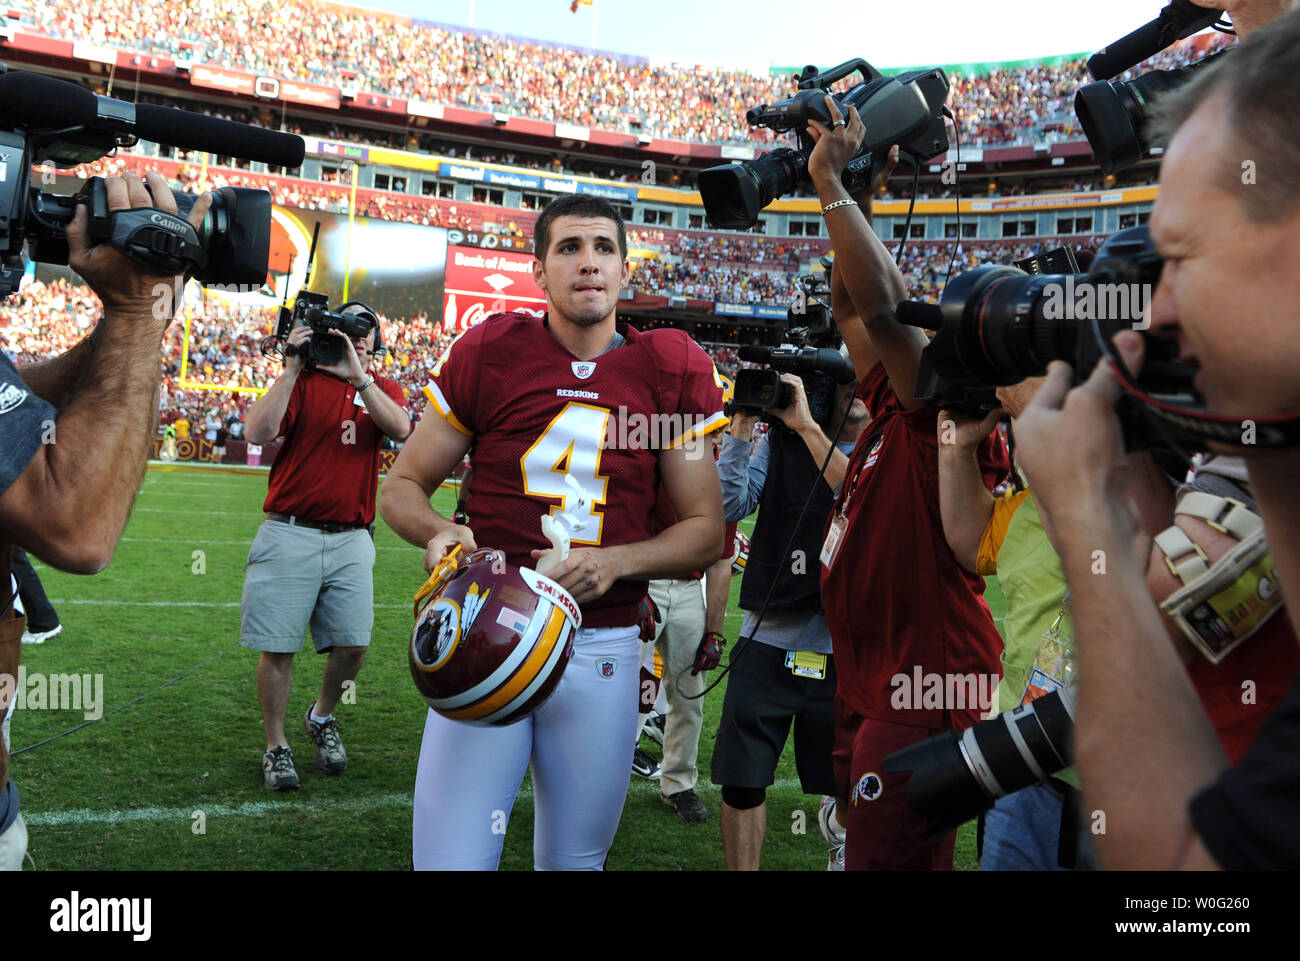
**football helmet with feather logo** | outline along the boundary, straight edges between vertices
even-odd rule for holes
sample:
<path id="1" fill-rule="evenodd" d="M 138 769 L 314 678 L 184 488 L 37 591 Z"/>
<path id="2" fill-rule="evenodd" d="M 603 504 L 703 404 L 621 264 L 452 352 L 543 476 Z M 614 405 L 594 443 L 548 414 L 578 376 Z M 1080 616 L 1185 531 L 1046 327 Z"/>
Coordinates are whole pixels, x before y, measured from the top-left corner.
<path id="1" fill-rule="evenodd" d="M 449 719 L 482 724 L 508 724 L 532 714 L 552 695 L 572 654 L 574 636 L 581 624 L 581 611 L 569 592 L 537 571 L 508 564 L 502 551 L 481 548 L 464 558 L 458 545 L 441 561 L 415 599 L 415 621 L 409 652 L 410 669 L 418 690 L 431 708 Z"/>

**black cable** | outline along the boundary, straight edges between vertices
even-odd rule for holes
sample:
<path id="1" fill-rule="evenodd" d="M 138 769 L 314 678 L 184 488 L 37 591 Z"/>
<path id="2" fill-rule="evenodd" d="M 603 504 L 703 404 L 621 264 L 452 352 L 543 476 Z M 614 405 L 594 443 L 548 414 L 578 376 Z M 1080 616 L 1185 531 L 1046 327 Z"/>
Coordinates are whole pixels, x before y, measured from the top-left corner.
<path id="1" fill-rule="evenodd" d="M 945 106 L 944 113 L 953 120 L 953 124 L 957 158 L 954 162 L 954 172 L 956 185 L 957 236 L 943 286 L 945 289 L 951 276 L 957 253 L 962 242 L 961 229 L 960 203 L 961 199 L 960 184 L 960 138 L 958 118 Z"/>
<path id="2" fill-rule="evenodd" d="M 912 218 L 916 201 L 916 195 L 919 188 L 919 176 L 920 170 L 919 165 L 914 165 L 914 169 L 910 202 L 902 237 L 895 255 L 895 263 L 901 268 L 901 260 L 903 251 L 909 237 Z"/>
<path id="3" fill-rule="evenodd" d="M 824 481 L 824 473 L 837 449 L 837 444 L 852 408 L 852 398 L 845 408 L 830 443 L 829 449 L 811 486 L 794 525 L 790 537 L 780 556 L 788 556 L 800 532 L 800 526 L 810 504 L 818 489 L 818 485 Z M 741 636 L 733 650 L 730 663 L 719 667 L 719 674 L 699 695 L 685 695 L 679 684 L 689 668 L 684 668 L 673 680 L 679 695 L 686 699 L 699 699 L 711 692 L 725 677 L 748 645 L 741 642 L 748 640 Z M 777 585 L 777 578 L 773 577 L 748 639 L 752 640 L 757 634 Z"/>
<path id="4" fill-rule="evenodd" d="M 10 751 L 11 758 L 67 736 L 123 710 L 147 698 L 193 674 L 206 665 L 222 658 L 239 649 L 241 645 L 237 644 L 220 654 L 201 662 L 190 670 L 167 681 L 155 688 L 105 713 L 99 718 L 88 720 L 62 732 L 16 750 Z"/>

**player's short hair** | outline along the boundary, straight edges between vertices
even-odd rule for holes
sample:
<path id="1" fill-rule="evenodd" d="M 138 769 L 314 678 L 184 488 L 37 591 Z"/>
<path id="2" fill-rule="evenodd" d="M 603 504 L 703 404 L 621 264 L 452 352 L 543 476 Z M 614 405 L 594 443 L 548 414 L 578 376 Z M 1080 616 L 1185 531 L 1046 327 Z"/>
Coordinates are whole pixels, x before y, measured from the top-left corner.
<path id="1" fill-rule="evenodd" d="M 1295 133 L 1300 124 L 1300 8 L 1284 15 L 1199 72 L 1191 82 L 1154 102 L 1149 126 L 1153 142 L 1166 144 L 1198 108 L 1214 98 L 1222 98 L 1227 118 L 1221 168 L 1210 173 L 1209 181 L 1241 199 L 1249 216 L 1256 221 L 1273 221 L 1289 213 L 1300 198 L 1300 142 Z M 1197 149 L 1211 149 L 1207 143 Z"/>
<path id="2" fill-rule="evenodd" d="M 551 225 L 556 218 L 566 216 L 599 217 L 612 220 L 616 225 L 621 258 L 626 259 L 628 250 L 625 224 L 615 207 L 604 199 L 590 194 L 567 194 L 550 202 L 543 210 L 536 222 L 534 229 L 534 255 L 541 260 L 549 246 Z"/>

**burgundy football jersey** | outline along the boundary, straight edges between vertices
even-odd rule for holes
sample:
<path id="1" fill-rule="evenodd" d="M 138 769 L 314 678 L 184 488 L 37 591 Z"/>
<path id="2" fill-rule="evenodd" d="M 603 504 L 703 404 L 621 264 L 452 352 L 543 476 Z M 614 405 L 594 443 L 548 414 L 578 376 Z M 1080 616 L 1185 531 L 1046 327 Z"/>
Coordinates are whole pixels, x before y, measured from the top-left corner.
<path id="1" fill-rule="evenodd" d="M 477 545 L 504 550 L 510 563 L 532 568 L 531 550 L 551 547 L 540 527 L 542 515 L 574 511 L 578 499 L 565 482 L 566 471 L 582 486 L 590 503 L 579 518 L 586 525 L 572 534 L 573 546 L 611 546 L 651 539 L 658 484 L 657 452 L 686 442 L 707 445 L 706 435 L 727 422 L 721 410 L 721 387 L 709 356 L 683 331 L 665 328 L 643 333 L 620 326 L 626 343 L 592 360 L 580 361 L 551 336 L 544 319 L 510 312 L 492 317 L 462 334 L 439 359 L 428 391 L 433 407 L 455 428 L 475 439 L 472 450 L 473 474 L 466 506 Z M 646 581 L 619 581 L 603 596 L 583 606 L 583 626 L 622 626 L 637 623 L 637 605 L 646 591 Z"/>
<path id="2" fill-rule="evenodd" d="M 919 691 L 901 707 L 894 702 L 896 691 L 918 688 L 917 675 L 939 675 L 946 695 L 950 675 L 976 675 L 973 691 L 992 690 L 1001 671 L 1002 642 L 983 597 L 984 579 L 961 568 L 946 542 L 939 508 L 937 410 L 925 405 L 909 411 L 900 407 L 881 363 L 863 378 L 858 391 L 873 417 L 871 429 L 864 433 L 853 453 L 828 526 L 828 539 L 838 516 L 846 512 L 833 560 L 823 553 L 822 594 L 833 643 L 839 695 L 855 712 L 877 720 L 934 729 L 968 727 L 980 718 L 981 705 L 926 707 Z M 1000 437 L 980 445 L 980 465 L 987 484 L 1004 477 L 1010 465 Z M 899 674 L 908 679 L 906 684 L 890 684 Z M 979 684 L 979 674 L 991 676 Z"/>
<path id="3" fill-rule="evenodd" d="M 302 371 L 295 383 L 278 433 L 285 438 L 283 445 L 271 468 L 264 510 L 319 520 L 369 524 L 374 522 L 382 434 L 350 383 L 321 371 Z M 405 409 L 405 397 L 400 385 L 387 377 L 375 377 L 377 386 L 397 404 Z M 301 416 L 304 409 L 313 412 L 311 417 Z"/>

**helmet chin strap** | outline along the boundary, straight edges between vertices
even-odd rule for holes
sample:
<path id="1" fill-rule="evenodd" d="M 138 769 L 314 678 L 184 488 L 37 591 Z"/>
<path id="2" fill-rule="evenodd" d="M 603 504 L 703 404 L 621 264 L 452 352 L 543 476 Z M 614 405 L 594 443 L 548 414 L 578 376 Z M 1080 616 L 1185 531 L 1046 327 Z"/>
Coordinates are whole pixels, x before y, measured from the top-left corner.
<path id="1" fill-rule="evenodd" d="M 570 511 L 563 511 L 553 516 L 547 515 L 541 516 L 541 525 L 543 533 L 552 543 L 552 550 L 540 558 L 535 566 L 537 573 L 547 576 L 552 569 L 568 558 L 570 545 L 571 535 L 585 528 L 587 524 Z M 573 511 L 580 511 L 587 507 L 587 496 L 580 484 L 570 473 L 565 473 L 564 481 L 573 493 L 574 501 Z"/>
<path id="2" fill-rule="evenodd" d="M 1143 414 L 1164 437 L 1176 446 L 1179 441 L 1186 445 L 1213 443 L 1246 451 L 1261 449 L 1282 449 L 1300 446 L 1300 411 L 1254 418 L 1239 418 L 1213 414 L 1204 410 L 1204 399 L 1190 388 L 1187 393 L 1193 404 L 1178 404 L 1153 396 L 1141 388 L 1113 347 L 1113 343 L 1101 333 L 1095 320 L 1094 329 L 1104 355 L 1111 365 L 1123 390 L 1141 404 Z"/>

